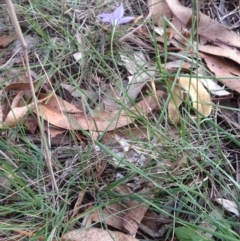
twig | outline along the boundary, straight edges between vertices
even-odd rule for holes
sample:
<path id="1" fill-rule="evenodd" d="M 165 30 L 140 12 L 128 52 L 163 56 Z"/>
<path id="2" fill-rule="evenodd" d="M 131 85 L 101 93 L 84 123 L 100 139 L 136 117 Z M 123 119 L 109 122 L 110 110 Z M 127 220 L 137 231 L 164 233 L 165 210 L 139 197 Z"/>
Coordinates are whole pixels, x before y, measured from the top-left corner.
<path id="1" fill-rule="evenodd" d="M 32 78 L 31 76 L 31 72 L 29 63 L 28 52 L 27 44 L 22 33 L 15 11 L 14 7 L 11 0 L 6 0 L 7 7 L 9 12 L 9 15 L 18 37 L 20 41 L 24 51 L 24 53 L 26 64 L 27 71 L 30 83 L 31 90 L 33 98 L 35 108 L 37 115 L 37 119 L 41 136 L 42 142 L 44 147 L 45 155 L 46 160 L 53 187 L 57 193 L 59 192 L 57 184 L 55 178 L 53 170 L 52 165 L 51 157 L 47 142 L 42 125 L 39 113 L 38 103 L 37 98 L 35 94 L 35 91 Z"/>

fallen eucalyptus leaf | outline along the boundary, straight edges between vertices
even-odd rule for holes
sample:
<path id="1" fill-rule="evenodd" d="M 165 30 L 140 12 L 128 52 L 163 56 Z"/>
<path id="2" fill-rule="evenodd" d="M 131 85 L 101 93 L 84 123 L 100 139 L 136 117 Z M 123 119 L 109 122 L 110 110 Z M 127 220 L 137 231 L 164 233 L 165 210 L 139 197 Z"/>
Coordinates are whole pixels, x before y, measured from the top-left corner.
<path id="1" fill-rule="evenodd" d="M 189 101 L 189 96 L 191 99 L 192 105 L 195 112 L 196 112 L 197 118 L 207 117 L 211 114 L 212 106 L 211 101 L 211 97 L 210 95 L 204 87 L 201 81 L 197 79 L 193 78 L 184 77 L 180 77 L 178 80 L 178 84 L 174 87 L 171 100 L 169 101 L 168 108 L 169 118 L 171 122 L 177 124 L 179 121 L 179 111 L 178 109 L 180 105 L 181 105 L 183 101 Z M 186 92 L 185 96 L 182 90 L 182 89 Z"/>

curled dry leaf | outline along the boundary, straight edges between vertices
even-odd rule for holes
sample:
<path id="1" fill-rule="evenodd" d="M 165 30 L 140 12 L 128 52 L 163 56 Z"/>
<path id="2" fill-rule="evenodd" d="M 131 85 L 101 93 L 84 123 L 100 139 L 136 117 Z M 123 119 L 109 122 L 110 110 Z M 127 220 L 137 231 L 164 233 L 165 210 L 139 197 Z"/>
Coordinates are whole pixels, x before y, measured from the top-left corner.
<path id="1" fill-rule="evenodd" d="M 203 83 L 199 80 L 194 78 L 189 79 L 189 78 L 188 78 L 183 77 L 179 78 L 179 83 L 189 94 L 190 95 L 193 107 L 196 111 L 200 113 L 204 116 L 206 117 L 210 115 L 212 108 L 211 101 L 211 97 L 202 84 Z"/>
<path id="2" fill-rule="evenodd" d="M 17 125 L 23 118 L 27 113 L 27 112 L 33 108 L 34 104 L 35 103 L 32 103 L 26 106 L 20 107 L 11 108 L 13 109 L 8 113 L 8 114 L 4 122 L 0 124 L 0 128 L 5 127 L 13 127 Z"/>
<path id="3" fill-rule="evenodd" d="M 148 4 L 149 11 L 153 20 L 153 21 L 156 25 L 158 23 L 159 26 L 163 26 L 163 22 L 162 20 L 165 15 L 167 18 L 171 18 L 172 14 L 171 11 L 168 6 L 165 0 L 148 0 L 147 4 Z"/>
<path id="4" fill-rule="evenodd" d="M 236 91 L 240 93 L 240 72 L 239 65 L 227 59 L 221 58 L 219 58 L 216 56 L 201 53 L 200 56 L 204 59 L 207 64 L 208 68 L 214 73 L 221 83 L 222 83 L 229 88 Z"/>
<path id="5" fill-rule="evenodd" d="M 28 112 L 33 110 L 34 108 L 34 104 L 33 102 L 25 106 L 17 107 L 12 108 L 10 112 L 8 113 L 6 118 L 4 122 L 2 123 L 0 123 L 0 128 L 7 127 L 13 127 L 17 125 L 24 117 L 27 113 Z M 46 97 L 39 101 L 38 103 L 45 101 L 48 98 Z"/>
<path id="6" fill-rule="evenodd" d="M 240 215 L 238 207 L 236 203 L 232 201 L 226 199 L 220 198 L 215 198 L 214 201 L 215 201 L 221 205 L 228 211 L 235 214 L 238 217 L 240 217 Z"/>
<path id="7" fill-rule="evenodd" d="M 104 230 L 96 228 L 91 228 L 86 230 L 76 229 L 71 231 L 63 235 L 61 239 L 63 241 L 114 241 L 137 241 L 139 240 L 129 235 L 124 234 L 120 232 L 114 231 Z"/>
<path id="8" fill-rule="evenodd" d="M 198 34 L 205 37 L 209 40 L 216 42 L 220 42 L 224 44 L 234 46 L 240 48 L 240 36 L 222 24 L 212 19 L 206 15 L 199 12 L 200 18 L 198 25 Z M 181 23 L 187 27 L 187 25 L 189 21 L 189 19 L 192 15 L 192 9 L 185 7 L 177 0 L 166 0 L 166 2 L 168 6 L 172 12 L 178 19 Z"/>
<path id="9" fill-rule="evenodd" d="M 120 111 L 116 110 L 111 112 L 101 111 L 96 110 L 92 112 L 92 116 L 88 116 L 84 114 L 80 113 L 71 113 L 64 111 L 60 111 L 46 104 L 39 104 L 40 111 L 41 117 L 49 122 L 49 123 L 58 127 L 70 130 L 79 130 L 79 129 L 95 131 L 104 131 L 109 130 L 107 131 L 113 130 L 120 127 L 125 126 L 133 122 L 137 116 L 146 114 L 150 112 L 151 110 L 156 109 L 158 105 L 154 98 L 149 96 L 144 99 L 136 104 L 136 105 L 131 107 L 127 110 L 124 109 Z M 157 91 L 157 96 L 162 97 L 165 92 Z"/>
<path id="10" fill-rule="evenodd" d="M 19 91 L 13 99 L 11 104 L 11 108 L 19 107 L 23 106 L 21 104 L 22 97 L 23 99 L 24 91 Z"/>
<path id="11" fill-rule="evenodd" d="M 218 43 L 213 45 L 207 44 L 203 46 L 201 45 L 198 46 L 198 50 L 201 52 L 218 56 L 225 57 L 234 61 L 240 64 L 240 52 L 235 47 L 231 47 L 221 43 Z M 220 59 L 221 61 L 221 58 Z"/>
<path id="12" fill-rule="evenodd" d="M 169 117 L 172 122 L 173 123 L 177 124 L 179 121 L 179 114 L 178 109 L 181 104 L 184 100 L 188 101 L 188 95 L 191 99 L 192 105 L 197 115 L 197 118 L 201 118 L 202 116 L 206 117 L 210 115 L 212 108 L 211 101 L 211 97 L 204 87 L 201 81 L 197 79 L 193 78 L 180 77 L 178 81 L 179 86 L 175 85 L 173 92 L 173 96 L 169 103 L 168 107 Z M 186 90 L 186 96 L 183 95 L 182 89 Z"/>
<path id="13" fill-rule="evenodd" d="M 181 87 L 185 90 L 187 94 L 185 100 L 189 100 L 187 98 L 189 95 L 191 98 L 192 103 L 193 107 L 194 108 L 198 110 L 200 112 L 202 112 L 202 106 L 199 106 L 198 103 L 198 94 L 195 90 L 192 84 L 192 80 L 191 80 L 188 78 L 180 77 L 182 78 L 179 78 L 178 82 Z"/>
<path id="14" fill-rule="evenodd" d="M 75 106 L 65 101 L 59 97 L 53 94 L 47 95 L 42 93 L 38 95 L 39 99 L 39 106 L 40 114 L 43 119 L 47 121 L 54 126 L 69 130 L 77 130 L 81 129 L 95 131 L 107 131 L 113 130 L 120 127 L 125 126 L 133 122 L 137 116 L 146 114 L 160 106 L 158 106 L 158 103 L 154 98 L 150 96 L 147 97 L 130 108 L 121 110 L 117 110 L 110 112 L 95 110 L 92 111 L 92 116 L 87 116 L 87 114 L 82 111 Z M 17 125 L 27 113 L 30 109 L 31 110 L 36 113 L 36 111 L 34 107 L 34 103 L 27 104 L 29 105 L 18 107 L 12 108 L 5 119 L 4 123 L 1 123 L 0 128 L 5 126 L 12 127 Z M 157 95 L 159 98 L 163 96 L 164 92 L 158 90 Z M 7 90 L 17 87 L 12 85 L 12 86 L 7 88 Z"/>

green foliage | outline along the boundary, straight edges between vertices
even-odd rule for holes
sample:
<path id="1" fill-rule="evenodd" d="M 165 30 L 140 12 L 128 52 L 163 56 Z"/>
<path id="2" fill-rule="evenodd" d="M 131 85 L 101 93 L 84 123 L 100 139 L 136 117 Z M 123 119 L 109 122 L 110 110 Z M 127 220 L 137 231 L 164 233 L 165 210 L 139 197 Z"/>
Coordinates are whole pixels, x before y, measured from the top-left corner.
<path id="1" fill-rule="evenodd" d="M 211 240 L 207 239 L 204 237 L 196 235 L 196 231 L 194 229 L 187 227 L 177 227 L 175 230 L 176 237 L 177 237 L 179 241 L 209 241 Z"/>

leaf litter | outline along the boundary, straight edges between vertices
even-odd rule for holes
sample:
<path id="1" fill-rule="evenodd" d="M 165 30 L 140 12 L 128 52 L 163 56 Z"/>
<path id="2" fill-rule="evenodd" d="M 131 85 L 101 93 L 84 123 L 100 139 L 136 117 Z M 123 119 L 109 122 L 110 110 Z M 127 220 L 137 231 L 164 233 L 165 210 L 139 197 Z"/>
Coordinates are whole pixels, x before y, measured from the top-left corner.
<path id="1" fill-rule="evenodd" d="M 206 120 L 215 110 L 219 119 L 225 119 L 226 126 L 240 124 L 235 110 L 227 114 L 222 107 L 213 108 L 218 98 L 226 98 L 229 102 L 223 102 L 225 107 L 229 107 L 239 91 L 239 35 L 218 21 L 214 20 L 204 13 L 198 13 L 200 18 L 196 19 L 191 8 L 185 7 L 178 1 L 149 1 L 147 4 L 149 12 L 148 18 L 152 17 L 155 27 L 146 22 L 130 22 L 136 17 L 123 17 L 124 12 L 123 5 L 112 6 L 110 12 L 102 14 L 100 10 L 96 15 L 106 24 L 97 26 L 101 29 L 94 34 L 95 42 L 90 42 L 82 34 L 80 29 L 76 30 L 77 53 L 76 48 L 68 55 L 74 58 L 73 68 L 69 71 L 77 76 L 79 67 L 83 73 L 86 68 L 94 72 L 86 76 L 80 75 L 76 78 L 77 86 L 66 80 L 65 74 L 53 73 L 46 73 L 55 89 L 46 82 L 40 84 L 37 75 L 35 85 L 41 117 L 44 121 L 44 128 L 52 140 L 67 131 L 74 131 L 80 143 L 91 143 L 82 133 L 90 133 L 93 141 L 102 141 L 118 158 L 111 157 L 102 150 L 94 149 L 95 157 L 87 170 L 82 170 L 80 176 L 84 173 L 90 181 L 92 172 L 97 172 L 97 179 L 106 183 L 116 181 L 129 175 L 125 169 L 130 164 L 137 168 L 146 168 L 149 176 L 155 176 L 151 180 L 136 173 L 133 177 L 126 181 L 128 192 L 119 193 L 126 196 L 123 203 L 104 204 L 103 209 L 92 213 L 87 223 L 92 225 L 92 222 L 104 223 L 122 232 L 108 231 L 99 228 L 77 229 L 77 225 L 62 236 L 62 240 L 94 240 L 113 237 L 117 240 L 139 240 L 131 236 L 139 236 L 139 230 L 151 237 L 163 237 L 168 227 L 164 225 L 157 226 L 145 219 L 149 212 L 154 219 L 159 220 L 154 209 L 141 198 L 154 199 L 156 194 L 150 194 L 161 187 L 167 190 L 171 187 L 178 187 L 179 183 L 169 179 L 169 174 L 179 176 L 191 172 L 193 180 L 184 182 L 189 187 L 195 186 L 200 187 L 208 178 L 198 171 L 198 165 L 192 159 L 201 161 L 203 157 L 198 157 L 193 153 L 176 151 L 171 149 L 175 142 L 181 138 L 182 133 L 178 131 L 171 136 L 168 120 L 161 121 L 158 128 L 167 132 L 154 139 L 148 129 L 142 126 L 142 119 L 147 120 L 152 119 L 157 123 L 158 114 L 167 111 L 162 107 L 167 107 L 168 119 L 176 126 L 180 125 L 186 116 L 182 116 L 181 109 L 186 105 L 193 121 L 186 124 L 186 133 L 190 131 L 194 135 L 191 125 L 195 124 L 194 118 Z M 20 80 L 17 84 L 4 81 L 1 96 L 1 129 L 16 128 L 22 123 L 32 135 L 37 135 L 38 127 L 34 121 L 36 113 L 31 97 L 28 93 L 29 84 Z M 79 193 L 71 218 L 79 217 L 92 206 L 85 200 L 92 191 L 90 186 Z M 239 212 L 235 203 L 226 198 L 212 197 L 205 193 L 206 197 L 222 205 L 226 210 L 239 216 Z M 107 54 L 112 43 L 115 49 L 110 55 L 102 55 L 100 64 L 94 65 L 86 50 L 92 50 L 93 45 Z M 16 38 L 12 35 L 1 35 L 0 48 L 12 48 L 11 54 L 15 54 L 21 47 L 18 42 L 11 44 Z M 159 66 L 152 56 L 154 48 L 162 51 L 167 46 L 170 53 L 161 64 L 163 72 L 159 72 Z M 171 210 L 176 203 L 162 205 L 166 209 L 163 223 L 168 223 L 173 219 Z M 161 151 L 161 155 L 169 156 L 169 151 L 173 152 L 174 159 L 165 158 L 160 165 L 155 159 L 163 159 L 154 148 L 149 148 L 148 141 Z M 30 54 L 35 51 L 40 40 L 32 36 L 26 35 L 30 45 Z M 18 57 L 9 65 L 4 66 L 10 71 L 17 71 L 14 64 L 23 64 L 20 50 Z M 78 162 L 79 147 L 73 147 L 71 155 L 66 155 L 71 159 L 70 163 Z M 113 73 L 101 66 L 117 66 L 118 78 L 112 80 Z M 204 78 L 207 73 L 199 69 L 201 61 L 212 75 L 202 80 L 192 73 Z M 68 99 L 57 91 L 60 87 L 69 91 L 73 98 Z M 59 179 L 63 180 L 73 174 L 72 168 L 66 166 L 65 174 Z M 208 137 L 201 128 L 202 144 L 208 145 Z M 77 17 L 87 16 L 87 9 L 76 13 Z M 179 70 L 184 76 L 172 81 Z M 109 37 L 115 27 L 114 43 Z M 152 30 L 161 35 L 154 40 Z M 229 25 L 233 20 L 226 19 L 223 23 Z M 165 78 L 166 73 L 171 73 L 174 77 Z M 198 43 L 195 38 L 197 34 L 202 38 Z M 1 75 L 10 77 L 5 69 Z M 166 200 L 173 199 L 166 193 L 160 193 L 167 196 Z M 92 22 L 93 16 L 89 14 L 88 22 Z M 109 87 L 101 90 L 101 83 Z M 97 84 L 85 80 L 95 79 Z M 126 34 L 118 40 L 117 35 Z M 202 233 L 203 237 L 213 237 Z M 169 102 L 165 103 L 167 93 Z M 193 19 L 199 22 L 195 26 Z M 54 54 L 60 53 L 58 48 Z M 103 159 L 105 164 L 100 167 Z M 172 88 L 172 93 L 166 92 Z M 111 175 L 117 170 L 117 175 Z M 210 225 L 211 230 L 217 230 Z M 120 159 L 128 162 L 121 163 Z M 162 81 L 160 85 L 156 79 Z M 6 102 L 6 95 L 10 101 Z M 177 194 L 184 198 L 184 194 Z M 109 27 L 107 22 L 114 26 Z M 83 22 L 84 29 L 87 24 Z M 110 57 L 114 55 L 113 62 Z M 95 138 L 92 133 L 97 133 Z M 89 92 L 89 86 L 93 91 Z M 204 221 L 200 218 L 199 223 Z M 164 29 L 167 22 L 167 29 Z M 60 153 L 56 158 L 60 158 Z"/>

